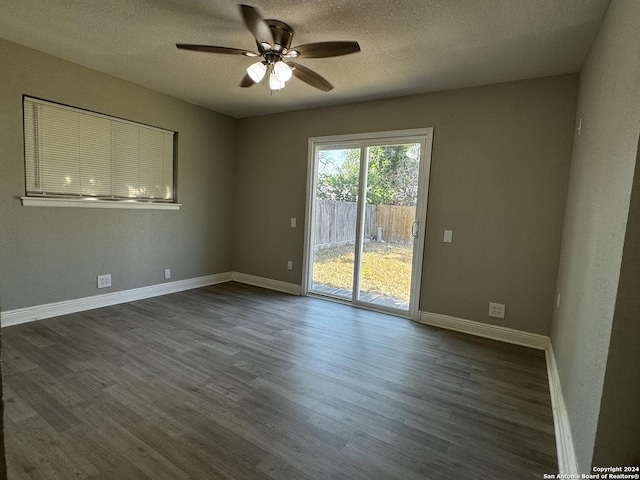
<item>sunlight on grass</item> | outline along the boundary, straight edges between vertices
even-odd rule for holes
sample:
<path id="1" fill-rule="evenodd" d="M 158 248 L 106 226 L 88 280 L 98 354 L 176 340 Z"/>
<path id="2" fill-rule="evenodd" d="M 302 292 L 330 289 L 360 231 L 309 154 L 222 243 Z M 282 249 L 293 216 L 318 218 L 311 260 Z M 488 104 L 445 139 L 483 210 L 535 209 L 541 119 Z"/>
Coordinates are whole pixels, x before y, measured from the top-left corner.
<path id="1" fill-rule="evenodd" d="M 364 245 L 361 285 L 362 291 L 394 298 L 405 301 L 409 300 L 411 273 L 412 247 L 408 245 L 401 245 L 371 242 Z M 332 247 L 319 250 L 315 253 L 313 275 L 313 283 L 348 290 L 352 290 L 354 255 L 354 245 L 349 245 Z"/>

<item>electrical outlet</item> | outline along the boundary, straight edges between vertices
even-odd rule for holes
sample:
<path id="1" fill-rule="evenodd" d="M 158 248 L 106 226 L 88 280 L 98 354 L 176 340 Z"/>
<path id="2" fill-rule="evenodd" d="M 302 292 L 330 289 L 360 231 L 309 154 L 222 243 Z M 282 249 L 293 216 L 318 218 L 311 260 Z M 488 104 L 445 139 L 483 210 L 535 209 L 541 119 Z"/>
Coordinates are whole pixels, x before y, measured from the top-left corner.
<path id="1" fill-rule="evenodd" d="M 171 277 L 171 270 L 168 268 L 164 270 L 164 278 L 166 279 L 170 279 Z"/>
<path id="2" fill-rule="evenodd" d="M 101 275 L 97 276 L 97 288 L 99 289 L 104 288 L 111 287 L 111 274 L 107 274 L 105 275 Z"/>
<path id="3" fill-rule="evenodd" d="M 297 224 L 297 219 L 295 217 L 291 217 L 291 219 L 290 224 L 291 228 L 296 228 Z"/>
<path id="4" fill-rule="evenodd" d="M 489 311 L 488 315 L 491 317 L 500 318 L 505 318 L 505 305 L 503 304 L 493 303 L 489 303 Z"/>
<path id="5" fill-rule="evenodd" d="M 292 270 L 293 266 L 293 262 L 292 261 L 288 261 L 287 264 L 287 268 L 288 270 Z"/>

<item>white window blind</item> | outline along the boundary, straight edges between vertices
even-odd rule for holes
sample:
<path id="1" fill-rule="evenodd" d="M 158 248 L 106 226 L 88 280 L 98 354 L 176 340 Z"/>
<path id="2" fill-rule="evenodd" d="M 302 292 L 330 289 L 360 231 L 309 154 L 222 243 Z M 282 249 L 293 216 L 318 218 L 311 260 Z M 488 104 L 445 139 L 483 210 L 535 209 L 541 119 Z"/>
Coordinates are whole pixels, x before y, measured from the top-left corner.
<path id="1" fill-rule="evenodd" d="M 174 168 L 174 132 L 29 97 L 24 97 L 24 119 L 26 190 L 28 196 L 46 196 L 72 198 L 90 197 L 116 200 L 121 199 L 160 202 L 174 202 L 173 172 Z"/>

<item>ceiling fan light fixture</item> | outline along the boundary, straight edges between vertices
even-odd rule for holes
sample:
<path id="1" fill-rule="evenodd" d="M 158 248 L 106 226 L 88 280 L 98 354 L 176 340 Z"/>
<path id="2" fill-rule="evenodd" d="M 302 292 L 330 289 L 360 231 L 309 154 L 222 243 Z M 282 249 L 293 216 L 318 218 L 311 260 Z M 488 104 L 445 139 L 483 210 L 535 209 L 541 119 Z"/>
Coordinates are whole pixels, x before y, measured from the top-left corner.
<path id="1" fill-rule="evenodd" d="M 274 66 L 274 73 L 278 80 L 284 83 L 291 79 L 292 75 L 292 69 L 286 63 L 282 61 L 277 61 Z"/>
<path id="2" fill-rule="evenodd" d="M 269 86 L 270 90 L 274 91 L 278 91 L 282 90 L 285 86 L 285 82 L 279 80 L 275 72 L 272 72 L 269 77 Z"/>
<path id="3" fill-rule="evenodd" d="M 266 73 L 267 69 L 266 65 L 262 62 L 256 62 L 247 68 L 247 72 L 251 79 L 256 83 L 261 82 L 264 77 Z"/>

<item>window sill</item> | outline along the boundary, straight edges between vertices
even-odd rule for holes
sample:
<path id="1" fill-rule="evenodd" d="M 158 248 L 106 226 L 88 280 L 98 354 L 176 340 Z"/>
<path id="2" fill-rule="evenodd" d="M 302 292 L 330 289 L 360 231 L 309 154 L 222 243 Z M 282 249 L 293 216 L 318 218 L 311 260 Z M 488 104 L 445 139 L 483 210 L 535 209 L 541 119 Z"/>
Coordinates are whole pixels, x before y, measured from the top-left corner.
<path id="1" fill-rule="evenodd" d="M 182 204 L 174 203 L 158 203 L 129 200 L 107 200 L 83 198 L 83 199 L 32 197 L 21 197 L 23 206 L 38 207 L 62 207 L 85 208 L 100 208 L 123 209 L 137 209 L 160 210 L 180 210 Z"/>

